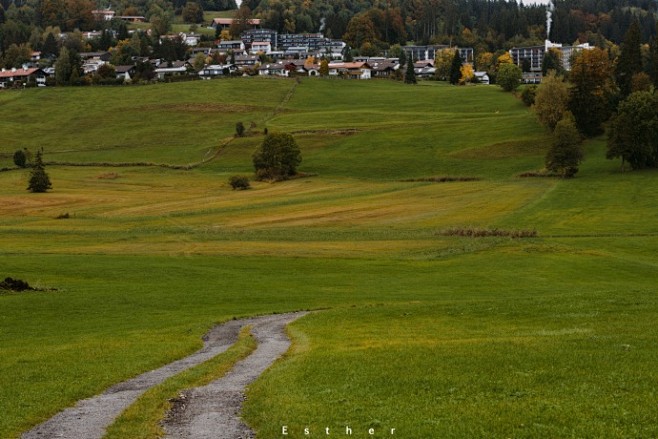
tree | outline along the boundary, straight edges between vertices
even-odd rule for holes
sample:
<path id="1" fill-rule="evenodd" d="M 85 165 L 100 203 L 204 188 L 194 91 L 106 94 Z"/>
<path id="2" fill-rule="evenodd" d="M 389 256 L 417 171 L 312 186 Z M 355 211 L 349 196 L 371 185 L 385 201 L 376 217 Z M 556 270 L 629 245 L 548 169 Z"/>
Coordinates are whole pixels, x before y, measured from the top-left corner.
<path id="1" fill-rule="evenodd" d="M 457 85 L 461 77 L 462 60 L 459 54 L 459 50 L 455 50 L 453 56 L 449 76 L 449 80 L 452 85 Z"/>
<path id="2" fill-rule="evenodd" d="M 32 169 L 28 187 L 27 189 L 33 193 L 41 193 L 45 192 L 52 187 L 51 182 L 48 175 L 45 171 L 45 168 L 42 159 L 42 154 L 39 150 L 36 155 L 34 164 Z"/>
<path id="3" fill-rule="evenodd" d="M 417 82 L 414 69 L 414 63 L 412 57 L 409 57 L 407 63 L 404 82 L 408 84 L 416 84 Z"/>
<path id="4" fill-rule="evenodd" d="M 569 99 L 569 91 L 567 85 L 562 78 L 556 75 L 555 71 L 550 71 L 546 77 L 544 77 L 538 88 L 535 96 L 534 111 L 541 124 L 547 127 L 552 131 L 568 109 Z"/>
<path id="5" fill-rule="evenodd" d="M 185 6 L 183 7 L 182 12 L 182 17 L 185 22 L 192 23 L 203 23 L 203 9 L 198 3 L 194 2 L 187 2 Z"/>
<path id="6" fill-rule="evenodd" d="M 320 76 L 325 77 L 329 75 L 329 71 L 328 62 L 326 59 L 323 59 L 320 64 L 320 66 L 319 70 Z"/>
<path id="7" fill-rule="evenodd" d="M 500 65 L 497 76 L 496 81 L 501 87 L 505 91 L 510 92 L 515 90 L 520 84 L 522 77 L 522 73 L 521 68 L 514 64 L 504 63 Z"/>
<path id="8" fill-rule="evenodd" d="M 42 49 L 42 54 L 44 57 L 51 56 L 57 56 L 58 52 L 57 42 L 52 32 L 49 32 L 44 42 Z"/>
<path id="9" fill-rule="evenodd" d="M 250 184 L 249 180 L 247 176 L 235 175 L 234 175 L 229 178 L 229 183 L 233 189 L 234 190 L 245 190 L 250 188 Z"/>
<path id="10" fill-rule="evenodd" d="M 283 180 L 295 174 L 297 166 L 301 163 L 301 152 L 293 136 L 288 133 L 273 133 L 267 134 L 262 144 L 253 156 L 253 162 L 256 172 L 257 178 L 261 180 L 267 179 L 276 180 Z"/>
<path id="11" fill-rule="evenodd" d="M 553 140 L 552 145 L 546 156 L 545 163 L 546 168 L 550 171 L 558 174 L 565 178 L 572 178 L 578 171 L 578 167 L 582 160 L 583 156 L 583 151 L 581 145 L 581 137 L 576 127 L 575 120 L 571 114 L 567 112 L 561 120 L 556 125 L 553 134 Z"/>
<path id="12" fill-rule="evenodd" d="M 582 51 L 574 58 L 569 78 L 572 85 L 570 92 L 569 108 L 575 118 L 577 127 L 582 134 L 589 137 L 603 133 L 602 125 L 610 116 L 610 103 L 615 92 L 612 76 L 612 69 L 607 52 L 598 48 Z"/>
<path id="13" fill-rule="evenodd" d="M 55 64 L 55 77 L 57 85 L 61 85 L 68 84 L 74 67 L 78 67 L 72 65 L 71 58 L 71 53 L 67 47 L 62 47 L 60 54 Z"/>
<path id="14" fill-rule="evenodd" d="M 621 51 L 615 70 L 615 78 L 623 98 L 630 95 L 632 91 L 632 79 L 634 75 L 642 71 L 641 40 L 640 28 L 637 20 L 634 20 L 625 35 L 621 47 Z"/>
<path id="15" fill-rule="evenodd" d="M 460 69 L 460 75 L 459 84 L 463 85 L 467 83 L 472 82 L 475 75 L 474 76 L 474 71 L 471 63 L 463 63 Z"/>
<path id="16" fill-rule="evenodd" d="M 622 158 L 622 171 L 626 162 L 630 164 L 632 169 L 638 169 L 658 166 L 658 99 L 652 92 L 636 92 L 620 103 L 617 116 L 612 120 L 608 140 L 606 157 L 609 159 Z"/>
<path id="17" fill-rule="evenodd" d="M 241 137 L 244 136 L 245 128 L 243 122 L 242 123 L 241 121 L 236 123 L 236 135 L 237 137 Z"/>
<path id="18" fill-rule="evenodd" d="M 27 165 L 27 157 L 24 151 L 22 150 L 16 150 L 13 156 L 13 160 L 15 165 L 21 168 L 25 168 Z"/>
<path id="19" fill-rule="evenodd" d="M 542 73 L 545 77 L 549 71 L 554 70 L 558 74 L 562 74 L 564 70 L 562 66 L 561 59 L 561 52 L 554 48 L 550 48 L 549 50 L 545 52 L 542 62 Z"/>

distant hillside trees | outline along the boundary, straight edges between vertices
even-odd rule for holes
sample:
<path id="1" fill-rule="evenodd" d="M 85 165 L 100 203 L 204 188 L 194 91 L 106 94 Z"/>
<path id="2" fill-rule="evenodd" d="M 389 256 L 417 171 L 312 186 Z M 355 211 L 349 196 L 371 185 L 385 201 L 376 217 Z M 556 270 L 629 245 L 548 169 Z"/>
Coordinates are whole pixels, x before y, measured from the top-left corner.
<path id="1" fill-rule="evenodd" d="M 272 133 L 266 135 L 261 145 L 253 155 L 253 163 L 256 171 L 256 175 L 259 180 L 284 180 L 296 174 L 296 170 L 302 159 L 300 149 L 292 135 L 288 133 Z"/>

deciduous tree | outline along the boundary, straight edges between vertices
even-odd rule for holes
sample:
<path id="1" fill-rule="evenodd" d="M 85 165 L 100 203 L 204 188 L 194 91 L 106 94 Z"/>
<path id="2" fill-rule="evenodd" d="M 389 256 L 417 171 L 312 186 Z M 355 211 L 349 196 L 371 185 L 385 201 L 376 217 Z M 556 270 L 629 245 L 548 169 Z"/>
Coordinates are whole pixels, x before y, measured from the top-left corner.
<path id="1" fill-rule="evenodd" d="M 296 173 L 296 168 L 300 164 L 302 159 L 300 150 L 293 136 L 288 133 L 272 133 L 267 134 L 262 144 L 253 156 L 253 162 L 256 172 L 257 178 L 261 180 L 267 179 L 276 180 L 286 179 Z"/>
<path id="2" fill-rule="evenodd" d="M 540 122 L 551 130 L 554 130 L 557 124 L 562 118 L 564 113 L 568 110 L 569 98 L 569 92 L 568 87 L 561 77 L 557 76 L 555 71 L 551 71 L 543 79 L 536 92 L 535 101 L 533 108 Z"/>
<path id="3" fill-rule="evenodd" d="M 521 68 L 514 64 L 504 63 L 499 68 L 496 80 L 497 84 L 500 85 L 503 90 L 510 92 L 516 90 L 520 84 L 522 77 L 522 72 Z"/>
<path id="4" fill-rule="evenodd" d="M 545 163 L 546 168 L 550 171 L 558 174 L 564 178 L 571 178 L 578 172 L 578 168 L 583 158 L 583 153 L 581 145 L 582 140 L 580 134 L 576 128 L 575 121 L 571 113 L 567 112 L 564 116 L 557 124 L 553 133 L 553 140 L 552 145 L 546 156 Z"/>
<path id="5" fill-rule="evenodd" d="M 614 84 L 612 80 L 612 68 L 607 52 L 602 49 L 595 48 L 591 50 L 584 50 L 575 57 L 570 74 L 570 81 L 573 85 L 570 90 L 570 97 L 569 108 L 575 118 L 577 127 L 581 133 L 589 137 L 602 133 L 602 125 L 610 116 L 610 102 L 615 92 Z"/>
<path id="6" fill-rule="evenodd" d="M 651 92 L 635 92 L 619 104 L 617 116 L 613 119 L 610 129 L 606 155 L 608 159 L 622 158 L 622 171 L 626 162 L 634 169 L 658 166 L 658 98 Z"/>

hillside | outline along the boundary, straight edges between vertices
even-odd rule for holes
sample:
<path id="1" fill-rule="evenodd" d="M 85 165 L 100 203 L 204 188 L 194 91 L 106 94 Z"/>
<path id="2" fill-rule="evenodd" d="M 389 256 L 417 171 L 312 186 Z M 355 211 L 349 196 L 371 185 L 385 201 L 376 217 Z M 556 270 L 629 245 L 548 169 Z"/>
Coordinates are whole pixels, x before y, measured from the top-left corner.
<path id="1" fill-rule="evenodd" d="M 658 201 L 654 171 L 619 173 L 619 163 L 604 159 L 604 139 L 588 140 L 585 160 L 575 180 L 518 178 L 520 172 L 541 168 L 549 138 L 520 101 L 492 86 L 452 87 L 437 83 L 409 86 L 389 81 L 269 80 L 252 78 L 136 87 L 52 88 L 0 93 L 3 142 L 0 168 L 10 166 L 14 149 L 42 147 L 54 190 L 45 194 L 27 193 L 27 170 L 0 172 L 0 273 L 52 291 L 0 294 L 0 437 L 14 437 L 61 409 L 123 380 L 186 355 L 200 346 L 200 336 L 214 323 L 237 317 L 305 309 L 317 311 L 290 326 L 294 349 L 251 388 L 244 416 L 263 438 L 278 437 L 284 424 L 299 438 L 305 425 L 317 432 L 395 428 L 399 437 L 651 437 L 658 434 L 658 416 L 651 404 L 656 384 L 658 300 L 655 295 Z M 231 174 L 252 174 L 251 156 L 264 130 L 293 132 L 303 152 L 300 170 L 312 176 L 274 184 L 257 182 L 247 191 L 232 191 L 226 181 Z M 537 230 L 535 238 L 445 236 L 442 230 L 473 228 L 508 231 Z M 475 176 L 476 180 L 434 183 L 421 178 Z M 248 137 L 233 139 L 238 120 L 252 129 Z M 112 437 L 138 438 L 146 429 L 138 423 L 135 431 Z"/>

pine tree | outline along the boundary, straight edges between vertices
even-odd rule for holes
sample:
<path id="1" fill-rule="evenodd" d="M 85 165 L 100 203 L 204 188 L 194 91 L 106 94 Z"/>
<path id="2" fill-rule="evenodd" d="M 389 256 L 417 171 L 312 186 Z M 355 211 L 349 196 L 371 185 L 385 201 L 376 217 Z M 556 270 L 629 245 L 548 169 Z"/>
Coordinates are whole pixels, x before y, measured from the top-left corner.
<path id="1" fill-rule="evenodd" d="M 455 50 L 450 70 L 449 78 L 449 82 L 454 85 L 458 84 L 461 77 L 461 72 L 462 60 L 458 50 Z"/>
<path id="2" fill-rule="evenodd" d="M 45 192 L 52 187 L 51 182 L 48 175 L 45 171 L 44 165 L 42 159 L 42 154 L 39 150 L 36 155 L 30 178 L 28 187 L 27 189 L 33 193 L 41 193 Z"/>
<path id="3" fill-rule="evenodd" d="M 615 71 L 615 78 L 621 93 L 622 97 L 627 97 L 632 91 L 632 81 L 634 75 L 642 71 L 641 40 L 640 28 L 637 20 L 634 20 L 625 35 L 622 45 L 620 54 Z"/>
<path id="4" fill-rule="evenodd" d="M 408 84 L 416 84 L 417 82 L 414 69 L 414 63 L 412 57 L 409 57 L 407 63 L 407 67 L 406 69 L 404 82 Z"/>

